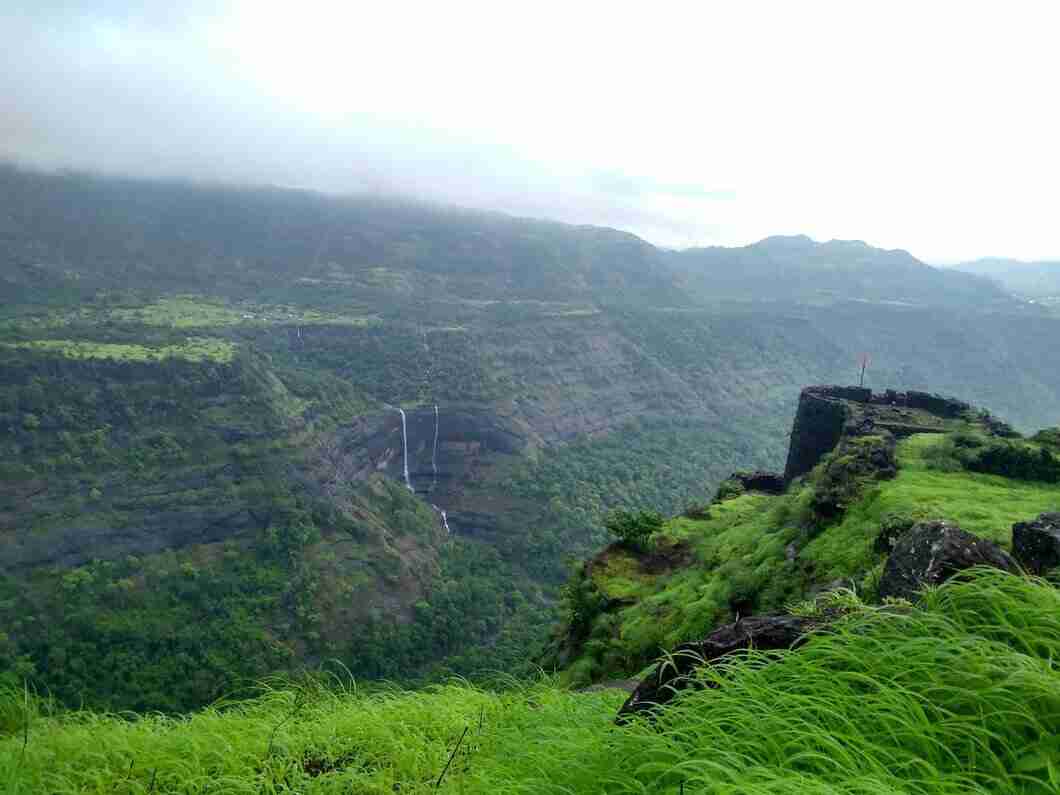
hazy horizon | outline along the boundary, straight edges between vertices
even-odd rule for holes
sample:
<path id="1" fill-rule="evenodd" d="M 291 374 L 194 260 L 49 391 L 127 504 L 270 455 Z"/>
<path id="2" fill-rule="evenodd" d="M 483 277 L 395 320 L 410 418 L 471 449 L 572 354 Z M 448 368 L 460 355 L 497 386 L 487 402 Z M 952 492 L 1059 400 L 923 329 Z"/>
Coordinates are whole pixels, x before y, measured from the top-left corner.
<path id="1" fill-rule="evenodd" d="M 769 236 L 804 234 L 816 240 L 859 240 L 942 265 L 988 257 L 1060 260 L 1060 235 L 1049 210 L 1060 167 L 1052 152 L 1060 124 L 1048 97 L 1057 64 L 1049 39 L 1057 11 L 1031 2 L 1003 9 L 926 7 L 908 2 L 869 9 L 826 3 L 795 6 L 759 2 L 720 10 L 663 6 L 649 14 L 590 4 L 499 8 L 473 2 L 426 9 L 407 3 L 362 10 L 321 3 L 187 3 L 177 11 L 165 5 L 102 0 L 84 8 L 62 0 L 44 0 L 29 10 L 0 10 L 6 42 L 0 57 L 0 157 L 26 165 L 141 177 L 296 187 L 334 194 L 375 193 L 565 222 L 618 228 L 665 247 L 745 245 Z"/>

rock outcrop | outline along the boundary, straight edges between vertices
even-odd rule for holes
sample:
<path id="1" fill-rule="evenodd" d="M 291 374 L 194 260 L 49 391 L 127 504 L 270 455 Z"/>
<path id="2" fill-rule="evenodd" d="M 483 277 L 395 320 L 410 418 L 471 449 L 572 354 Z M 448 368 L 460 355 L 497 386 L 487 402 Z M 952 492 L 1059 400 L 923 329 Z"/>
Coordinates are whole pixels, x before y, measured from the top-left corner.
<path id="1" fill-rule="evenodd" d="M 849 406 L 837 387 L 808 387 L 801 392 L 794 422 L 784 476 L 787 481 L 807 473 L 819 462 L 821 458 L 836 447 L 841 439 L 850 416 Z"/>
<path id="2" fill-rule="evenodd" d="M 648 713 L 655 708 L 668 702 L 681 690 L 699 683 L 693 675 L 695 670 L 728 654 L 752 648 L 762 651 L 797 648 L 804 641 L 807 633 L 821 623 L 821 619 L 783 615 L 773 615 L 745 618 L 718 628 L 702 641 L 683 644 L 676 649 L 671 656 L 657 664 L 654 670 L 643 679 L 619 710 L 615 721 L 622 724 L 635 715 Z"/>
<path id="3" fill-rule="evenodd" d="M 1019 569 L 1015 560 L 996 544 L 966 532 L 954 524 L 946 521 L 931 521 L 917 524 L 897 540 L 885 566 L 878 588 L 880 598 L 893 597 L 911 599 L 926 586 L 938 585 L 960 571 L 979 565 L 986 565 L 1014 573 Z"/>
<path id="4" fill-rule="evenodd" d="M 757 471 L 741 471 L 733 473 L 730 479 L 739 483 L 745 491 L 759 492 L 765 494 L 778 495 L 784 493 L 786 485 L 783 475 L 772 472 L 756 470 Z"/>
<path id="5" fill-rule="evenodd" d="M 1060 513 L 1043 513 L 1034 521 L 1013 524 L 1013 538 L 1012 543 L 1013 555 L 1028 572 L 1037 575 L 1043 575 L 1060 565 Z"/>
<path id="6" fill-rule="evenodd" d="M 794 422 L 784 476 L 787 481 L 806 474 L 845 437 L 887 432 L 897 438 L 925 432 L 944 432 L 946 421 L 969 415 L 974 410 L 971 405 L 955 399 L 924 392 L 887 390 L 881 393 L 874 393 L 868 388 L 836 386 L 811 386 L 802 390 Z M 1004 431 L 1003 422 L 995 429 L 984 414 L 984 426 L 992 432 Z"/>

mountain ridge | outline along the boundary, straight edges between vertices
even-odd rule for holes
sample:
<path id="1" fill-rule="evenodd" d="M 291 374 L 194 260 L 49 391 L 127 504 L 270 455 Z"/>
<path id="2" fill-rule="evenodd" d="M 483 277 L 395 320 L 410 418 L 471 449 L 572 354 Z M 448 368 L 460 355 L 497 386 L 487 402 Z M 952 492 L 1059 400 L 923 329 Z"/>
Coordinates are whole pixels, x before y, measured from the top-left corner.
<path id="1" fill-rule="evenodd" d="M 49 174 L 0 165 L 0 189 L 11 198 L 11 213 L 0 221 L 0 287 L 8 294 L 27 277 L 19 270 L 41 262 L 52 279 L 71 271 L 101 286 L 117 287 L 129 272 L 153 273 L 160 286 L 191 290 L 202 283 L 201 267 L 208 261 L 220 279 L 214 287 L 245 298 L 292 275 L 335 281 L 335 266 L 348 276 L 351 270 L 382 267 L 421 274 L 413 282 L 413 294 L 451 294 L 462 299 L 493 297 L 635 302 L 677 306 L 708 303 L 740 292 L 762 298 L 805 296 L 821 300 L 842 297 L 909 299 L 918 289 L 921 300 L 944 305 L 1005 304 L 1005 296 L 988 283 L 926 265 L 904 251 L 875 249 L 857 241 L 815 242 L 804 236 L 774 236 L 744 247 L 665 250 L 623 230 L 534 219 L 402 199 L 374 197 L 337 197 L 300 190 L 109 178 L 84 174 Z M 833 255 L 856 256 L 855 269 L 873 280 L 840 278 L 823 264 Z M 788 277 L 805 269 L 822 283 L 811 287 Z M 781 252 L 787 256 L 779 273 L 772 259 Z M 725 264 L 733 272 L 718 282 L 718 268 Z M 902 268 L 899 278 L 890 278 L 886 269 Z M 750 268 L 749 279 L 731 281 Z M 715 283 L 703 282 L 704 268 Z M 546 286 L 559 279 L 563 289 Z"/>

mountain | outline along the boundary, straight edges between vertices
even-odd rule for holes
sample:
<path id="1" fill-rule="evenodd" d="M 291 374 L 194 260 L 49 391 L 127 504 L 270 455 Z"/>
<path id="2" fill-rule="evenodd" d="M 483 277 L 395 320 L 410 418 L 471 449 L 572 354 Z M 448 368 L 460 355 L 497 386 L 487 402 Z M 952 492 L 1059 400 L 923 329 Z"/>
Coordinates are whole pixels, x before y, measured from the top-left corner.
<path id="1" fill-rule="evenodd" d="M 999 258 L 984 258 L 975 261 L 960 263 L 953 266 L 954 270 L 989 278 L 1000 284 L 1009 292 L 1024 298 L 1051 303 L 1060 302 L 1060 261 L 1027 261 Z"/>
<path id="2" fill-rule="evenodd" d="M 143 182 L 84 175 L 52 175 L 0 169 L 5 206 L 0 219 L 0 584 L 0 670 L 70 704 L 177 712 L 211 702 L 243 682 L 339 660 L 359 679 L 415 681 L 492 669 L 527 670 L 555 615 L 568 559 L 586 557 L 610 540 L 603 520 L 613 508 L 674 514 L 709 496 L 733 469 L 781 467 L 801 384 L 851 380 L 861 353 L 870 352 L 869 382 L 963 395 L 1027 429 L 1060 423 L 1060 320 L 1001 294 L 990 282 L 930 268 L 907 255 L 854 244 L 775 238 L 743 249 L 669 252 L 621 232 L 378 199 L 329 197 L 297 191 Z M 807 275 L 790 294 L 774 288 L 792 273 Z"/>
<path id="3" fill-rule="evenodd" d="M 855 300 L 886 304 L 915 306 L 936 305 L 987 308 L 1004 308 L 1012 304 L 996 286 L 972 275 L 930 267 L 903 250 L 883 250 L 869 246 L 863 242 L 834 240 L 821 243 L 804 236 L 769 237 L 755 244 L 735 249 L 717 247 L 685 250 L 672 255 L 676 268 L 686 275 L 688 285 L 697 293 L 735 300 L 749 298 L 827 303 L 839 300 Z"/>
<path id="4" fill-rule="evenodd" d="M 742 472 L 723 484 L 712 503 L 656 524 L 647 540 L 615 542 L 585 563 L 564 593 L 565 622 L 556 639 L 566 667 L 560 675 L 517 680 L 505 675 L 483 686 L 457 680 L 418 691 L 365 688 L 338 665 L 315 677 L 265 683 L 246 701 L 213 705 L 185 718 L 68 712 L 20 687 L 0 687 L 0 761 L 13 791 L 191 791 L 220 782 L 228 792 L 600 792 L 707 792 L 839 793 L 916 791 L 932 795 L 967 792 L 1054 792 L 1060 716 L 1053 708 L 1058 696 L 1060 513 L 1044 513 L 1060 501 L 1060 428 L 1019 439 L 1003 422 L 961 401 L 925 393 L 810 386 L 800 394 L 785 476 Z M 609 677 L 633 675 L 651 663 L 638 689 Z M 574 690 L 569 683 L 603 679 L 599 684 Z M 654 685 L 655 704 L 637 700 Z M 988 561 L 998 568 L 968 569 L 971 563 Z M 1006 550 L 1037 575 L 1027 577 Z M 897 582 L 904 598 L 885 598 Z"/>
<path id="5" fill-rule="evenodd" d="M 78 174 L 43 174 L 0 166 L 0 195 L 8 196 L 7 213 L 0 220 L 0 296 L 24 302 L 62 289 L 152 287 L 172 291 L 187 290 L 247 299 L 356 300 L 369 303 L 378 295 L 388 303 L 422 300 L 522 300 L 688 306 L 724 299 L 811 300 L 815 302 L 858 300 L 981 308 L 1007 305 L 1006 296 L 990 282 L 926 265 L 903 251 L 884 251 L 856 241 L 815 242 L 805 237 L 774 237 L 746 247 L 662 251 L 632 235 L 609 229 L 575 226 L 396 200 L 330 197 L 296 190 L 242 188 L 115 179 Z"/>

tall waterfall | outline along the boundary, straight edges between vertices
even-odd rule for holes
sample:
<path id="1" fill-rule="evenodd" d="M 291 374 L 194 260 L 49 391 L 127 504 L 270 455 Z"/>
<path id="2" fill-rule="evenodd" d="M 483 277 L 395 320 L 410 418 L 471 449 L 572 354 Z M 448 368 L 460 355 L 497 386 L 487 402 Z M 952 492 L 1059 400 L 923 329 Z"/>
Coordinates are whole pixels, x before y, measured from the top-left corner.
<path id="1" fill-rule="evenodd" d="M 410 491 L 414 491 L 410 481 L 408 462 L 407 441 L 407 437 L 406 414 L 402 408 L 397 408 L 401 416 L 402 426 L 403 452 L 403 475 L 405 484 Z"/>
<path id="2" fill-rule="evenodd" d="M 433 474 L 432 491 L 436 488 L 438 471 L 437 466 L 437 449 L 439 434 L 439 410 L 436 403 L 434 407 L 435 419 L 435 424 L 433 445 L 432 452 L 432 470 Z"/>

